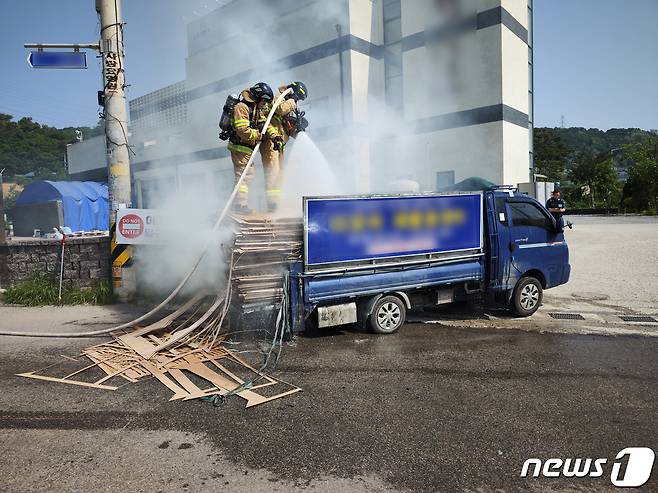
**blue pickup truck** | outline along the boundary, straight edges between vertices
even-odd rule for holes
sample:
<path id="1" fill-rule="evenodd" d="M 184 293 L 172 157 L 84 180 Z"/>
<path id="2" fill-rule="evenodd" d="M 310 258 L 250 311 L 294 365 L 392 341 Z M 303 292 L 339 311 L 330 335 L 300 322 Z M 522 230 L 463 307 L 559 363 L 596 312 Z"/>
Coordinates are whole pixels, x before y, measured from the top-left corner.
<path id="1" fill-rule="evenodd" d="M 320 327 L 357 323 L 368 326 L 376 333 L 387 334 L 395 332 L 404 324 L 407 310 L 459 301 L 475 295 L 483 296 L 507 306 L 520 317 L 530 316 L 540 307 L 544 290 L 567 282 L 570 275 L 569 255 L 561 220 L 556 221 L 543 205 L 532 198 L 509 189 L 500 188 L 481 192 L 438 194 L 336 197 L 309 197 L 304 199 L 304 261 L 291 266 L 288 291 L 293 332 L 301 330 L 308 318 Z"/>

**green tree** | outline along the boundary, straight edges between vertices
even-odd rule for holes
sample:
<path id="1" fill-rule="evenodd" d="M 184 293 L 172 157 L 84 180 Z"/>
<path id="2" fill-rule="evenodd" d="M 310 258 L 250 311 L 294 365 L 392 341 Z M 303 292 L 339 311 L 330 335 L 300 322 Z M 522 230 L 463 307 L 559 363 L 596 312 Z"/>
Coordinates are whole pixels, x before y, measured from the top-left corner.
<path id="1" fill-rule="evenodd" d="M 598 207 L 612 207 L 618 204 L 621 194 L 621 187 L 612 158 L 609 153 L 601 155 L 584 154 L 576 158 L 576 159 L 571 167 L 569 175 L 570 179 L 576 187 L 582 191 L 586 191 L 589 199 L 589 206 L 593 208 Z"/>
<path id="2" fill-rule="evenodd" d="M 537 173 L 546 175 L 548 180 L 560 182 L 564 180 L 570 157 L 573 153 L 573 150 L 564 144 L 559 136 L 554 131 L 554 129 L 544 128 L 535 128 L 533 134 L 533 143 L 535 159 L 535 169 Z"/>
<path id="3" fill-rule="evenodd" d="M 534 146 L 535 168 L 539 173 L 547 175 L 549 180 L 559 181 L 564 196 L 570 208 L 601 206 L 612 207 L 618 205 L 627 210 L 641 211 L 656 210 L 656 180 L 655 169 L 658 132 L 633 128 L 601 130 L 574 127 L 572 128 L 535 128 L 533 138 Z M 618 182 L 619 170 L 628 170 L 628 182 L 624 185 Z M 583 195 L 583 188 L 592 193 Z"/>
<path id="4" fill-rule="evenodd" d="M 654 134 L 645 138 L 642 142 L 625 146 L 624 150 L 625 158 L 632 163 L 628 171 L 628 178 L 624 186 L 622 204 L 626 208 L 636 211 L 649 211 L 653 213 L 658 213 L 658 135 Z"/>
<path id="5" fill-rule="evenodd" d="M 578 154 L 598 155 L 599 154 L 609 152 L 613 149 L 622 147 L 628 144 L 639 142 L 651 132 L 635 128 L 623 128 L 611 129 L 604 131 L 594 128 L 570 127 L 572 128 L 555 128 L 549 129 L 568 147 Z"/>
<path id="6" fill-rule="evenodd" d="M 83 127 L 70 127 L 59 129 L 40 124 L 27 117 L 14 122 L 12 115 L 0 113 L 0 169 L 6 168 L 5 179 L 32 172 L 36 173 L 34 178 L 53 179 L 62 179 L 66 177 L 65 160 L 66 145 L 76 141 L 76 129 L 80 129 L 84 136 L 91 136 L 102 131 L 100 124 L 93 128 Z"/>
<path id="7" fill-rule="evenodd" d="M 20 194 L 21 189 L 17 187 L 12 187 L 9 191 L 4 197 L 4 203 L 5 211 L 11 211 L 15 204 L 17 199 Z"/>

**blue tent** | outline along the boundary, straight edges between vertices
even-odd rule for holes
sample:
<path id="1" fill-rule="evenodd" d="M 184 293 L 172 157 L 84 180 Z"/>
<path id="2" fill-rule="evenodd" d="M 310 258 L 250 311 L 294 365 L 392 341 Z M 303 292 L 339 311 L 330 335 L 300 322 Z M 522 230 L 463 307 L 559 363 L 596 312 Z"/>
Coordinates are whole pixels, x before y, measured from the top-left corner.
<path id="1" fill-rule="evenodd" d="M 16 205 L 39 204 L 58 200 L 62 202 L 64 221 L 63 226 L 67 226 L 73 231 L 107 230 L 109 226 L 108 188 L 106 184 L 94 182 L 38 181 L 27 185 L 17 199 Z"/>

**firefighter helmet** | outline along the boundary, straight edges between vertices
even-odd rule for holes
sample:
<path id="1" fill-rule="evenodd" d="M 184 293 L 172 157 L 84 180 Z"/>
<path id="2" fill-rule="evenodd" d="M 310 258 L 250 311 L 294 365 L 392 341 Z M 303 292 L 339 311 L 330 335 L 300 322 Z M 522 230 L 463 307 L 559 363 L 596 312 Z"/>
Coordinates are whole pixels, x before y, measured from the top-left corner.
<path id="1" fill-rule="evenodd" d="M 271 88 L 268 84 L 263 82 L 259 82 L 250 88 L 249 91 L 251 95 L 256 101 L 260 101 L 262 99 L 268 101 L 272 101 L 274 97 L 273 92 Z"/>
<path id="2" fill-rule="evenodd" d="M 308 91 L 306 86 L 303 82 L 297 81 L 291 83 L 288 87 L 293 89 L 293 91 L 298 100 L 305 100 L 308 96 Z"/>

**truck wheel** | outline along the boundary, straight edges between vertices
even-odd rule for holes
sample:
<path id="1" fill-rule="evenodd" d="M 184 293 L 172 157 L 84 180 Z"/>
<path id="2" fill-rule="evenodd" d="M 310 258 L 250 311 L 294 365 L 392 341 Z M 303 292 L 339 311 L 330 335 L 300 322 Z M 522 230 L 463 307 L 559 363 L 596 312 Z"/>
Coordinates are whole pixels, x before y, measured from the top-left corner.
<path id="1" fill-rule="evenodd" d="M 380 334 L 391 334 L 400 328 L 405 321 L 406 315 L 406 309 L 404 303 L 398 298 L 394 296 L 384 296 L 377 301 L 369 318 L 369 325 L 373 332 Z"/>
<path id="2" fill-rule="evenodd" d="M 543 296 L 543 290 L 540 282 L 534 277 L 528 276 L 521 279 L 517 284 L 515 288 L 512 300 L 512 309 L 518 316 L 527 317 L 535 313 L 541 304 Z"/>

